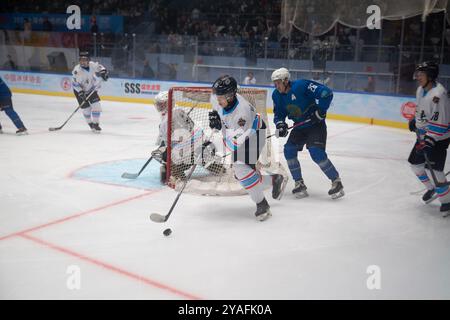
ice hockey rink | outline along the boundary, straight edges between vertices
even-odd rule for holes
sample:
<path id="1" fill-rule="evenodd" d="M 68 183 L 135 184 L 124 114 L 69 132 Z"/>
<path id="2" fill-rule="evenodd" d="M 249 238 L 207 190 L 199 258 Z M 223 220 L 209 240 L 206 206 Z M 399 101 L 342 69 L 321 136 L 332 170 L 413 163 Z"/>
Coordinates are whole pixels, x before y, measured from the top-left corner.
<path id="1" fill-rule="evenodd" d="M 406 160 L 416 136 L 405 130 L 328 120 L 328 153 L 341 175 L 347 196 L 332 201 L 327 194 L 330 183 L 304 151 L 299 157 L 310 198 L 296 199 L 290 193 L 294 183 L 290 180 L 282 201 L 275 201 L 267 194 L 273 216 L 265 222 L 258 222 L 254 216 L 255 206 L 248 197 L 211 197 L 183 194 L 167 224 L 157 224 L 148 219 L 151 212 L 166 214 L 176 195 L 175 191 L 158 183 L 159 164 L 153 161 L 138 179 L 125 181 L 119 177 L 124 172 L 137 172 L 155 147 L 159 116 L 151 105 L 103 101 L 102 134 L 92 134 L 79 111 L 61 131 L 49 132 L 47 128 L 60 125 L 77 106 L 74 98 L 14 94 L 12 102 L 31 134 L 16 137 L 14 126 L 4 114 L 0 113 L 4 133 L 0 138 L 0 299 L 437 299 L 450 298 L 450 218 L 441 218 L 438 201 L 426 206 L 420 202 L 421 194 L 410 194 L 422 189 Z M 174 232 L 167 238 L 162 233 L 169 226 Z M 372 287 L 374 275 L 379 286 Z M 72 285 L 76 275 L 79 286 Z"/>

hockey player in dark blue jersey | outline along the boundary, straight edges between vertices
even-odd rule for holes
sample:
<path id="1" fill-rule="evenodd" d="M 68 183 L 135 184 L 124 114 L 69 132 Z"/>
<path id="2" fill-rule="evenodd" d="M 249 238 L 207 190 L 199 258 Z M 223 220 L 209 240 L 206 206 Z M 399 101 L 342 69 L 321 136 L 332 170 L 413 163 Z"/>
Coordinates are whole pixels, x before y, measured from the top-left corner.
<path id="1" fill-rule="evenodd" d="M 0 110 L 5 112 L 6 114 L 11 120 L 17 128 L 16 134 L 20 135 L 27 134 L 27 130 L 24 125 L 19 116 L 13 108 L 11 97 L 12 95 L 10 90 L 6 84 L 0 76 Z M 2 133 L 2 127 L 0 123 L 0 133 Z"/>
<path id="2" fill-rule="evenodd" d="M 285 137 L 289 134 L 286 119 L 287 118 L 293 121 L 294 125 L 287 141 L 284 147 L 284 154 L 290 171 L 295 182 L 295 186 L 292 192 L 298 198 L 302 198 L 308 196 L 307 189 L 302 176 L 301 167 L 297 157 L 298 151 L 302 151 L 305 144 L 313 161 L 317 163 L 326 176 L 331 180 L 332 184 L 331 188 L 328 193 L 333 199 L 341 198 L 344 194 L 343 186 L 338 172 L 326 154 L 327 127 L 325 121 L 326 114 L 333 98 L 333 92 L 327 87 L 314 81 L 300 79 L 295 81 L 290 82 L 290 72 L 285 68 L 281 68 L 274 71 L 271 78 L 275 85 L 275 89 L 272 96 L 274 107 L 274 120 L 277 130 L 276 132 L 278 137 Z"/>

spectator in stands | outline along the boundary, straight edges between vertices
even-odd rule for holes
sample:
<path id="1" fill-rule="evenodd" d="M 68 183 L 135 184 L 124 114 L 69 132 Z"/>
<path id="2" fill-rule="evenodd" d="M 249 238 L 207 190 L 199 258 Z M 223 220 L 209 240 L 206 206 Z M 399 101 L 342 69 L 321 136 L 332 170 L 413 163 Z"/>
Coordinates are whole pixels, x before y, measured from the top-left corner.
<path id="1" fill-rule="evenodd" d="M 255 78 L 253 73 L 252 72 L 248 72 L 248 73 L 244 80 L 244 84 L 247 85 L 255 85 L 256 83 L 256 78 Z"/>
<path id="2" fill-rule="evenodd" d="M 8 54 L 7 56 L 7 60 L 5 63 L 4 62 L 3 69 L 8 70 L 16 70 L 18 69 L 16 64 L 15 63 L 12 59 L 11 55 Z"/>
<path id="3" fill-rule="evenodd" d="M 373 76 L 368 76 L 368 81 L 366 89 L 365 87 L 364 90 L 366 92 L 375 92 L 375 80 Z"/>
<path id="4" fill-rule="evenodd" d="M 43 31 L 47 31 L 48 32 L 52 31 L 53 27 L 52 23 L 49 21 L 48 17 L 45 17 L 43 23 Z"/>
<path id="5" fill-rule="evenodd" d="M 98 33 L 98 26 L 96 22 L 96 16 L 92 16 L 91 19 L 91 33 Z"/>
<path id="6" fill-rule="evenodd" d="M 144 62 L 144 66 L 142 76 L 142 78 L 150 79 L 154 79 L 155 78 L 155 74 L 152 68 L 151 68 L 147 59 L 145 59 Z"/>
<path id="7" fill-rule="evenodd" d="M 28 18 L 25 18 L 24 21 L 24 34 L 23 32 L 24 40 L 27 44 L 31 39 L 32 25 Z"/>
<path id="8" fill-rule="evenodd" d="M 170 63 L 169 66 L 169 79 L 172 80 L 176 80 L 177 78 L 177 65 L 173 63 Z"/>

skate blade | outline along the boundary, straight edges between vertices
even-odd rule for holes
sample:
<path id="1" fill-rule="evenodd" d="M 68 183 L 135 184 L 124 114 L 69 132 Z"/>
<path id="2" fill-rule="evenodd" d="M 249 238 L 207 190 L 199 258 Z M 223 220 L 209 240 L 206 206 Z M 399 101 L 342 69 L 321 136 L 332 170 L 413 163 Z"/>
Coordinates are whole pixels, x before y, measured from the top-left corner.
<path id="1" fill-rule="evenodd" d="M 280 201 L 284 193 L 285 189 L 287 185 L 288 179 L 288 177 L 283 177 L 283 181 L 281 187 L 280 193 L 279 193 L 278 197 L 273 198 Z"/>
<path id="2" fill-rule="evenodd" d="M 28 135 L 28 133 L 29 132 L 26 131 L 17 133 L 15 134 L 18 136 Z"/>
<path id="3" fill-rule="evenodd" d="M 305 198 L 309 196 L 309 195 L 306 191 L 304 192 L 299 192 L 294 194 L 294 196 L 298 199 L 300 199 Z"/>
<path id="4" fill-rule="evenodd" d="M 257 220 L 261 222 L 266 220 L 270 218 L 272 215 L 270 211 L 269 211 L 265 213 L 257 216 L 257 218 L 256 216 Z"/>
<path id="5" fill-rule="evenodd" d="M 436 193 L 433 197 L 431 197 L 428 201 L 424 201 L 425 204 L 428 204 L 432 202 L 439 197 L 438 196 Z"/>
<path id="6" fill-rule="evenodd" d="M 332 195 L 331 196 L 333 200 L 343 197 L 345 194 L 343 190 L 341 190 L 341 191 Z"/>

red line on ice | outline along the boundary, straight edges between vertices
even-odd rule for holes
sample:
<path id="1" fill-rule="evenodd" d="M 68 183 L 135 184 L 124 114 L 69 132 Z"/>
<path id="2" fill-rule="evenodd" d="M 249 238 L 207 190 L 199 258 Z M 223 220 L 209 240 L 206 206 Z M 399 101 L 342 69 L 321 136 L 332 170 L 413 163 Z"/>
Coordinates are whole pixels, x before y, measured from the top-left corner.
<path id="1" fill-rule="evenodd" d="M 146 192 L 142 194 L 124 199 L 111 203 L 95 208 L 75 214 L 59 219 L 40 225 L 20 231 L 4 236 L 0 237 L 0 241 L 16 236 L 20 236 L 26 233 L 32 232 L 41 229 L 54 225 L 58 224 L 89 214 L 97 212 L 115 206 L 137 199 L 150 195 L 161 190 L 154 190 L 152 191 Z"/>
<path id="2" fill-rule="evenodd" d="M 127 277 L 141 282 L 153 287 L 164 290 L 168 291 L 176 295 L 189 299 L 201 299 L 196 296 L 171 287 L 156 281 L 137 274 L 135 274 L 107 263 L 89 257 L 51 243 L 47 242 L 43 240 L 26 234 L 20 234 L 19 236 L 23 238 L 47 247 L 54 250 L 77 258 L 108 270 Z"/>

